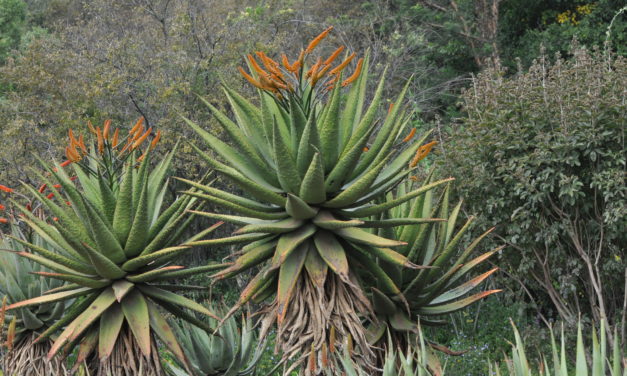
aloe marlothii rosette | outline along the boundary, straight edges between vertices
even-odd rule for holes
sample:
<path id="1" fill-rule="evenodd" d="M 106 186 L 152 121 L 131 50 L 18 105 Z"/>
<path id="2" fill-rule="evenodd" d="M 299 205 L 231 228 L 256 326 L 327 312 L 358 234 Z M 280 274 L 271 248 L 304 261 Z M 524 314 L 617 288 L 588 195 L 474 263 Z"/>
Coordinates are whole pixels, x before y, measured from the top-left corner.
<path id="1" fill-rule="evenodd" d="M 293 366 L 299 367 L 311 351 L 319 355 L 319 369 L 325 366 L 323 354 L 352 339 L 356 356 L 362 364 L 371 364 L 373 354 L 366 340 L 362 321 L 371 317 L 371 308 L 352 267 L 378 257 L 402 267 L 419 268 L 393 249 L 404 242 L 378 236 L 365 229 L 391 224 L 358 219 L 378 214 L 419 196 L 450 179 L 445 179 L 412 191 L 392 202 L 377 204 L 373 202 L 409 174 L 411 160 L 427 153 L 428 149 L 403 137 L 410 117 L 402 109 L 407 86 L 380 124 L 377 119 L 385 81 L 381 78 L 370 106 L 363 110 L 367 90 L 368 58 L 359 61 L 355 72 L 343 81 L 340 75 L 354 54 L 334 67 L 334 61 L 343 49 L 339 49 L 326 59 L 318 58 L 314 65 L 306 66 L 312 50 L 326 34 L 328 30 L 311 42 L 293 64 L 284 55 L 282 65 L 260 52 L 257 59 L 249 55 L 254 77 L 242 70 L 247 79 L 260 89 L 260 107 L 256 106 L 228 87 L 224 90 L 236 117 L 235 123 L 210 104 L 206 103 L 230 139 L 228 144 L 191 121 L 187 121 L 219 158 L 195 148 L 209 166 L 234 182 L 248 197 L 228 193 L 212 187 L 184 180 L 198 191 L 189 194 L 230 210 L 233 214 L 197 213 L 241 226 L 232 237 L 195 241 L 192 245 L 244 244 L 231 266 L 213 276 L 217 279 L 230 277 L 256 266 L 261 268 L 243 291 L 232 312 L 250 300 L 261 301 L 270 297 L 274 298 L 263 310 L 262 339 L 276 320 L 278 330 L 276 342 L 285 359 L 298 357 Z M 353 84 L 344 102 L 341 87 Z M 395 219 L 395 224 L 416 223 L 416 219 Z M 399 287 L 389 284 L 389 291 L 400 293 Z"/>
<path id="2" fill-rule="evenodd" d="M 62 316 L 65 306 L 64 302 L 58 302 L 40 306 L 23 308 L 6 314 L 6 305 L 22 300 L 36 297 L 51 289 L 57 288 L 63 285 L 62 281 L 46 279 L 38 274 L 48 270 L 29 260 L 19 257 L 11 252 L 0 252 L 0 293 L 3 297 L 3 306 L 0 313 L 0 327 L 8 322 L 7 330 L 2 331 L 5 335 L 0 335 L 3 344 L 2 359 L 2 370 L 8 375 L 38 376 L 57 375 L 62 375 L 66 373 L 65 364 L 59 359 L 48 360 L 45 356 L 53 343 L 47 340 L 36 344 L 32 343 L 40 334 L 54 324 Z M 47 247 L 46 242 L 36 234 L 31 234 L 27 237 L 13 219 L 10 224 L 10 233 L 20 239 L 29 241 L 41 247 Z M 26 251 L 23 245 L 8 237 L 0 239 L 0 250 Z"/>
<path id="3" fill-rule="evenodd" d="M 72 134 L 67 154 L 77 178 L 71 177 L 60 165 L 39 175 L 51 193 L 47 195 L 25 184 L 24 188 L 40 202 L 55 220 L 43 221 L 21 206 L 25 222 L 48 243 L 48 248 L 14 238 L 32 251 L 15 253 L 53 270 L 47 277 L 68 282 L 64 287 L 49 291 L 41 296 L 12 304 L 9 310 L 57 302 L 72 298 L 76 299 L 56 324 L 44 332 L 40 338 L 46 338 L 62 328 L 47 356 L 52 357 L 62 349 L 69 350 L 79 343 L 78 360 L 85 359 L 97 349 L 100 360 L 95 371 L 96 375 L 135 375 L 141 368 L 144 376 L 163 374 L 155 344 L 155 335 L 162 339 L 173 354 L 184 361 L 183 353 L 159 308 L 163 308 L 181 317 L 196 321 L 185 309 L 213 315 L 206 307 L 171 291 L 189 287 L 165 283 L 171 279 L 216 268 L 212 266 L 186 269 L 169 262 L 191 249 L 177 241 L 190 218 L 184 212 L 193 207 L 195 198 L 187 196 L 176 200 L 168 207 L 163 207 L 163 198 L 166 191 L 168 169 L 173 151 L 153 168 L 150 163 L 150 152 L 155 143 L 145 148 L 139 165 L 136 160 L 149 132 L 143 132 L 141 124 L 133 128 L 125 142 L 118 142 L 119 131 L 111 132 L 107 124 L 103 129 L 95 128 L 96 143 L 89 148 Z"/>
<path id="4" fill-rule="evenodd" d="M 242 318 L 240 327 L 234 317 L 230 317 L 219 327 L 217 335 L 200 327 L 181 321 L 172 322 L 172 326 L 187 358 L 191 369 L 199 376 L 239 376 L 255 374 L 256 367 L 265 349 L 265 343 L 257 347 L 254 325 L 250 315 Z M 174 376 L 191 376 L 180 368 L 184 365 L 177 361 L 177 365 L 170 364 L 169 372 Z M 218 324 L 214 319 L 209 318 L 207 324 L 213 328 Z"/>
<path id="5" fill-rule="evenodd" d="M 436 191 L 430 191 L 415 200 L 396 207 L 371 219 L 385 221 L 389 218 L 398 217 L 424 219 L 426 223 L 400 226 L 390 229 L 380 228 L 376 234 L 380 236 L 391 236 L 407 243 L 396 249 L 412 262 L 433 267 L 417 271 L 399 267 L 381 258 L 367 268 L 371 271 L 378 270 L 384 271 L 402 291 L 403 300 L 386 290 L 375 273 L 371 280 L 373 308 L 380 319 L 369 326 L 369 340 L 373 343 L 385 344 L 386 332 L 392 335 L 397 345 L 402 342 L 406 333 L 418 333 L 418 320 L 424 325 L 437 325 L 445 322 L 435 319 L 461 309 L 500 290 L 487 290 L 469 296 L 470 292 L 498 269 L 494 268 L 478 275 L 466 278 L 469 273 L 483 266 L 485 261 L 501 248 L 473 256 L 474 252 L 482 239 L 493 230 L 488 230 L 463 248 L 461 242 L 473 220 L 472 216 L 459 229 L 458 218 L 461 207 L 461 201 L 451 209 L 449 205 L 449 196 L 450 184 L 438 197 Z M 409 180 L 397 187 L 396 191 L 387 196 L 386 201 L 392 201 L 412 190 L 417 183 Z M 422 186 L 428 186 L 433 178 L 431 173 Z"/>

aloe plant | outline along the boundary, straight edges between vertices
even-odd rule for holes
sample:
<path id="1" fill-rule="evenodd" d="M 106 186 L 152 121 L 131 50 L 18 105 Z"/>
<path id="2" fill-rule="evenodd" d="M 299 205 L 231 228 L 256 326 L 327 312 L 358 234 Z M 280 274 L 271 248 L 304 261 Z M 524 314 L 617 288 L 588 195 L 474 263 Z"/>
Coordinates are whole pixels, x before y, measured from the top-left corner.
<path id="1" fill-rule="evenodd" d="M 70 143 L 66 151 L 68 161 L 51 168 L 44 165 L 46 172 L 37 175 L 44 183 L 39 190 L 24 183 L 24 188 L 49 214 L 50 220 L 42 220 L 18 203 L 13 204 L 23 212 L 23 221 L 46 242 L 46 247 L 15 237 L 10 238 L 31 250 L 14 253 L 52 270 L 39 275 L 66 282 L 64 286 L 46 292 L 40 296 L 13 303 L 7 307 L 8 311 L 45 305 L 75 299 L 56 323 L 42 333 L 37 340 L 54 337 L 54 343 L 48 353 L 49 358 L 63 350 L 68 351 L 78 345 L 78 362 L 87 359 L 97 350 L 98 358 L 94 371 L 95 375 L 137 375 L 163 375 L 156 347 L 155 335 L 159 337 L 174 355 L 186 364 L 182 350 L 160 310 L 161 307 L 183 319 L 198 322 L 186 309 L 213 316 L 209 309 L 173 291 L 196 287 L 166 283 L 173 279 L 215 269 L 213 265 L 188 269 L 170 262 L 192 249 L 178 240 L 191 218 L 184 212 L 194 206 L 195 199 L 189 196 L 178 198 L 168 207 L 163 206 L 167 183 L 167 171 L 175 151 L 170 153 L 153 168 L 150 163 L 150 150 L 156 146 L 158 136 L 139 154 L 152 130 L 144 131 L 140 120 L 124 140 L 107 122 L 103 128 L 90 126 L 96 141 L 88 148 L 82 136 L 77 139 L 70 130 Z M 198 235 L 205 235 L 213 230 L 214 226 Z M 63 168 L 73 168 L 73 175 Z"/>
<path id="2" fill-rule="evenodd" d="M 559 347 L 556 342 L 553 330 L 551 327 L 551 354 L 542 354 L 539 365 L 535 368 L 529 362 L 525 350 L 524 343 L 516 327 L 512 322 L 515 340 L 512 346 L 511 358 L 505 360 L 509 376 L 533 376 L 537 375 L 556 376 L 603 376 L 607 375 L 616 376 L 627 376 L 627 358 L 623 358 L 624 354 L 624 344 L 621 345 L 617 330 L 614 331 L 614 344 L 609 353 L 606 335 L 606 322 L 602 319 L 598 333 L 593 326 L 591 332 L 591 349 L 586 351 L 580 322 L 578 323 L 575 362 L 574 368 L 569 363 L 567 356 L 567 345 L 565 341 L 563 326 Z M 501 375 L 498 364 L 494 364 L 494 371 L 497 375 Z"/>
<path id="3" fill-rule="evenodd" d="M 202 376 L 233 376 L 254 375 L 256 367 L 265 349 L 264 344 L 257 345 L 252 319 L 248 316 L 243 316 L 239 327 L 234 317 L 228 318 L 219 328 L 217 333 L 209 332 L 196 326 L 191 325 L 187 322 L 173 321 L 172 326 L 182 348 L 187 357 L 190 366 L 195 375 Z M 181 368 L 185 366 L 180 361 L 175 365 L 170 365 L 170 373 L 174 376 L 192 376 Z M 214 319 L 208 318 L 208 325 L 214 327 L 218 324 Z"/>
<path id="4" fill-rule="evenodd" d="M 468 296 L 470 292 L 499 268 L 494 268 L 469 279 L 464 278 L 502 248 L 500 247 L 473 257 L 473 253 L 482 241 L 493 229 L 488 230 L 463 248 L 461 242 L 473 221 L 472 216 L 460 227 L 458 223 L 462 202 L 451 208 L 449 201 L 450 183 L 440 195 L 432 190 L 421 196 L 412 202 L 407 202 L 375 217 L 371 221 L 391 222 L 390 218 L 410 218 L 423 223 L 398 226 L 393 228 L 380 228 L 375 234 L 379 236 L 395 238 L 407 243 L 397 248 L 398 252 L 406 257 L 410 262 L 432 267 L 428 269 L 415 270 L 399 267 L 381 258 L 365 267 L 375 277 L 368 280 L 372 291 L 373 306 L 379 320 L 369 326 L 369 339 L 372 343 L 384 346 L 385 333 L 392 335 L 395 344 L 403 343 L 408 334 L 417 333 L 419 322 L 424 325 L 442 325 L 446 315 L 461 309 L 500 290 L 487 290 Z M 400 184 L 394 193 L 389 193 L 384 202 L 391 202 L 416 188 L 418 184 L 411 179 Z M 379 277 L 383 272 L 391 278 L 394 284 L 400 288 L 402 294 L 388 290 Z M 432 170 L 421 186 L 429 186 L 434 172 Z"/>
<path id="5" fill-rule="evenodd" d="M 46 341 L 36 344 L 32 343 L 40 334 L 56 323 L 62 315 L 65 308 L 64 302 L 58 302 L 36 307 L 23 308 L 6 315 L 6 305 L 25 299 L 37 297 L 49 290 L 61 287 L 64 282 L 56 280 L 49 280 L 38 274 L 49 270 L 29 260 L 16 256 L 15 252 L 26 251 L 25 247 L 13 239 L 0 237 L 0 268 L 0 293 L 3 297 L 3 306 L 0 313 L 0 325 L 5 336 L 0 335 L 3 347 L 2 368 L 7 375 L 22 375 L 26 376 L 47 375 L 63 375 L 67 371 L 63 362 L 59 359 L 48 360 L 45 356 L 53 342 Z M 27 240 L 40 247 L 47 247 L 46 242 L 36 234 L 27 236 L 13 219 L 10 224 L 10 234 L 22 240 Z M 9 323 L 5 331 L 5 323 Z"/>
<path id="6" fill-rule="evenodd" d="M 247 57 L 253 73 L 240 69 L 246 79 L 260 90 L 259 107 L 226 86 L 224 91 L 235 115 L 235 122 L 209 103 L 205 102 L 231 141 L 225 142 L 191 120 L 186 120 L 215 155 L 194 147 L 210 167 L 237 185 L 245 194 L 240 196 L 213 187 L 182 179 L 198 191 L 187 193 L 229 210 L 232 214 L 196 213 L 204 216 L 229 222 L 239 226 L 233 237 L 195 241 L 191 245 L 242 245 L 230 267 L 214 275 L 215 279 L 230 277 L 257 266 L 259 270 L 244 289 L 232 312 L 250 300 L 267 303 L 263 310 L 262 339 L 276 322 L 277 346 L 283 353 L 283 360 L 294 359 L 293 368 L 302 365 L 312 347 L 318 353 L 329 347 L 353 341 L 355 359 L 372 366 L 374 355 L 365 337 L 364 320 L 372 319 L 372 308 L 356 276 L 355 266 L 369 264 L 376 258 L 382 258 L 399 267 L 420 268 L 391 248 L 405 245 L 402 241 L 373 234 L 367 229 L 423 222 L 414 218 L 395 218 L 385 222 L 364 220 L 360 218 L 379 214 L 421 195 L 451 179 L 436 181 L 407 193 L 391 202 L 379 203 L 374 202 L 410 174 L 415 165 L 428 153 L 433 143 L 422 145 L 427 136 L 414 143 L 406 135 L 410 115 L 404 111 L 403 103 L 408 87 L 404 88 L 384 118 L 378 116 L 383 94 L 384 76 L 379 82 L 370 105 L 364 106 L 368 89 L 368 57 L 359 60 L 354 72 L 342 80 L 342 72 L 355 56 L 354 52 L 334 67 L 334 63 L 344 48 L 339 48 L 326 59 L 319 57 L 310 64 L 313 50 L 331 30 L 327 30 L 311 41 L 292 64 L 284 54 L 281 64 L 261 52 Z M 390 278 L 381 276 L 388 292 L 400 294 L 401 290 Z M 345 98 L 341 88 L 352 85 Z"/>

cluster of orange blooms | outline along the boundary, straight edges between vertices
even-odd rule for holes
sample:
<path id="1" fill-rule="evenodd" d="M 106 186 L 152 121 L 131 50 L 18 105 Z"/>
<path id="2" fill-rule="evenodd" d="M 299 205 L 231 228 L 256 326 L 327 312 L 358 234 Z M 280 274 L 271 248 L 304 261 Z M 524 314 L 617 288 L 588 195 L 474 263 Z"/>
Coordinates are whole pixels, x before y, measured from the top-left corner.
<path id="1" fill-rule="evenodd" d="M 344 50 L 346 46 L 340 46 L 327 58 L 318 57 L 315 63 L 305 72 L 305 59 L 328 34 L 334 28 L 331 26 L 309 42 L 307 49 L 301 50 L 299 57 L 292 64 L 286 55 L 282 54 L 281 64 L 260 51 L 256 52 L 257 57 L 261 62 L 261 66 L 253 55 L 249 54 L 247 57 L 257 77 L 256 79 L 239 66 L 239 71 L 251 84 L 260 89 L 272 92 L 280 98 L 282 97 L 281 91 L 292 92 L 299 86 L 301 75 L 308 81 L 312 88 L 321 82 L 325 87 L 326 92 L 333 89 L 340 79 L 341 73 L 355 57 L 354 52 L 336 66 L 332 67 L 333 63 Z M 360 76 L 364 58 L 360 58 L 353 74 L 341 82 L 341 86 L 347 86 Z"/>
<path id="2" fill-rule="evenodd" d="M 116 151 L 119 157 L 136 149 L 143 144 L 152 132 L 152 126 L 145 131 L 144 124 L 144 119 L 142 116 L 131 129 L 124 143 L 120 142 L 119 128 L 111 129 L 111 120 L 106 120 L 102 127 L 95 127 L 88 121 L 88 127 L 92 134 L 96 136 L 98 153 L 102 155 L 108 147 L 112 152 Z M 65 149 L 65 153 L 67 160 L 65 163 L 79 162 L 89 152 L 86 146 L 82 134 L 77 139 L 70 128 L 69 135 L 69 144 Z M 162 133 L 158 130 L 150 145 L 150 149 L 153 149 L 159 141 Z M 144 153 L 139 160 L 143 159 Z"/>
<path id="3" fill-rule="evenodd" d="M 122 159 L 138 148 L 148 139 L 152 132 L 152 127 L 145 130 L 144 124 L 144 119 L 142 116 L 130 130 L 126 139 L 120 142 L 120 128 L 111 129 L 111 120 L 104 121 L 103 127 L 95 127 L 88 121 L 88 126 L 91 133 L 96 136 L 96 147 L 97 151 L 100 155 L 104 155 L 106 150 L 113 152 L 117 152 L 117 157 Z M 59 167 L 65 167 L 72 163 L 80 162 L 89 152 L 84 139 L 83 135 L 75 136 L 74 132 L 70 129 L 68 133 L 69 140 L 69 144 L 65 149 L 66 160 Z M 148 150 L 155 148 L 161 137 L 161 132 L 157 131 Z M 4 185 L 0 185 L 0 192 L 11 193 L 15 192 L 13 189 Z M 38 190 L 41 194 L 46 191 L 47 185 L 43 184 Z M 5 224 L 10 221 L 4 217 L 0 217 L 0 224 Z M 49 193 L 46 197 L 51 200 L 54 196 L 54 193 Z M 146 151 L 138 159 L 138 163 L 145 157 Z M 0 203 L 0 211 L 4 211 L 6 207 Z M 31 210 L 31 204 L 26 204 L 26 209 Z M 54 188 L 59 189 L 61 185 L 55 185 Z M 77 177 L 71 177 L 74 181 Z"/>

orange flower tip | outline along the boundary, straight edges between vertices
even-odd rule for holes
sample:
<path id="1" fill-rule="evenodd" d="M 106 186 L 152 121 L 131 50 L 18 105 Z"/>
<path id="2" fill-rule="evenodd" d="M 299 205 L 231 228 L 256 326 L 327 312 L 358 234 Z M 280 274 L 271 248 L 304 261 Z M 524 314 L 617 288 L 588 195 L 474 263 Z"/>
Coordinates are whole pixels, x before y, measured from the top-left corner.
<path id="1" fill-rule="evenodd" d="M 0 210 L 5 210 L 6 208 L 4 205 L 0 204 Z"/>
<path id="2" fill-rule="evenodd" d="M 9 222 L 7 218 L 0 217 L 0 223 L 1 223 L 5 224 Z"/>
<path id="3" fill-rule="evenodd" d="M 51 199 L 54 197 L 54 193 L 50 193 L 50 194 L 46 196 L 46 198 Z"/>
<path id="4" fill-rule="evenodd" d="M 57 189 L 61 188 L 61 185 L 59 184 L 54 185 L 52 186 Z"/>
<path id="5" fill-rule="evenodd" d="M 45 190 L 47 186 L 47 184 L 42 184 L 39 188 L 39 190 L 38 188 L 39 193 L 43 193 Z"/>
<path id="6" fill-rule="evenodd" d="M 67 160 L 63 162 L 59 165 L 62 167 L 65 167 L 72 163 L 72 161 L 71 160 Z"/>
<path id="7" fill-rule="evenodd" d="M 57 217 L 53 217 L 53 221 L 56 221 L 54 222 L 58 221 L 58 218 Z"/>
<path id="8" fill-rule="evenodd" d="M 369 148 L 368 147 L 364 147 L 363 150 L 363 152 L 368 152 L 369 150 Z"/>
<path id="9" fill-rule="evenodd" d="M 71 202 L 67 201 L 66 200 L 66 205 L 69 206 L 71 206 Z"/>
<path id="10" fill-rule="evenodd" d="M 25 207 L 28 211 L 32 211 L 32 207 L 30 203 L 25 206 Z"/>
<path id="11" fill-rule="evenodd" d="M 394 103 L 393 102 L 389 104 L 388 113 L 389 114 L 392 110 L 394 106 Z"/>
<path id="12" fill-rule="evenodd" d="M 70 177 L 70 181 L 74 181 L 79 177 L 75 176 L 71 176 L 73 177 Z"/>
<path id="13" fill-rule="evenodd" d="M 416 127 L 412 128 L 410 132 L 402 141 L 403 142 L 407 142 L 412 139 L 416 132 Z"/>
<path id="14" fill-rule="evenodd" d="M 415 182 L 419 180 L 418 179 L 416 176 L 410 176 L 410 180 L 415 181 Z"/>
<path id="15" fill-rule="evenodd" d="M 13 191 L 13 189 L 3 185 L 0 185 L 0 191 L 2 191 L 8 193 L 12 193 Z"/>

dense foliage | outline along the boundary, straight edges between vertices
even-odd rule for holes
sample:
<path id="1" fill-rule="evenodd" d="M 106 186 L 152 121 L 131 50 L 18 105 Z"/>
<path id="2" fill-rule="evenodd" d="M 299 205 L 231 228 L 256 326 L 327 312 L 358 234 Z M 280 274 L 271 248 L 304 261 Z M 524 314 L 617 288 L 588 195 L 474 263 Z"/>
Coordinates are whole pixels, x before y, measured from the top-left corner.
<path id="1" fill-rule="evenodd" d="M 626 188 L 624 183 L 625 161 L 624 147 L 626 106 L 624 89 L 627 83 L 627 66 L 624 59 L 586 50 L 574 44 L 571 59 L 550 64 L 543 58 L 534 63 L 531 68 L 510 78 L 504 78 L 500 70 L 489 70 L 478 76 L 464 96 L 464 108 L 468 115 L 461 120 L 459 131 L 450 142 L 443 160 L 444 168 L 467 183 L 459 188 L 472 211 L 479 214 L 483 221 L 499 224 L 496 233 L 510 248 L 505 259 L 511 272 L 531 286 L 544 291 L 545 295 L 535 296 L 544 311 L 554 308 L 545 300 L 548 296 L 560 317 L 572 323 L 577 320 L 577 309 L 593 314 L 596 319 L 607 318 L 611 320 L 622 308 L 625 261 L 624 247 L 627 240 L 625 229 Z"/>

